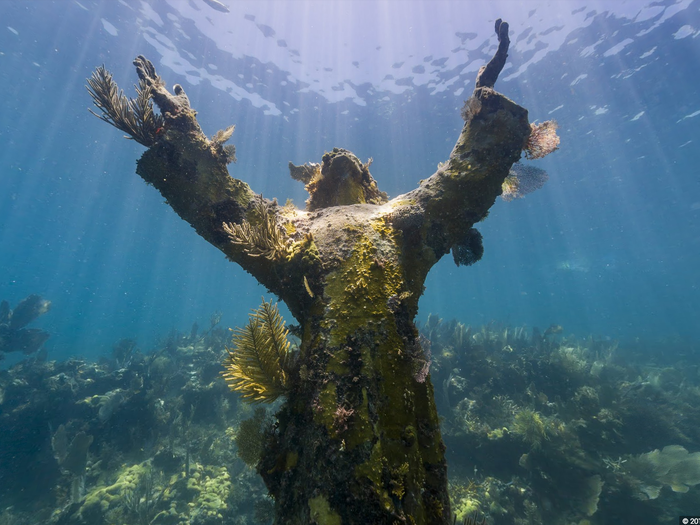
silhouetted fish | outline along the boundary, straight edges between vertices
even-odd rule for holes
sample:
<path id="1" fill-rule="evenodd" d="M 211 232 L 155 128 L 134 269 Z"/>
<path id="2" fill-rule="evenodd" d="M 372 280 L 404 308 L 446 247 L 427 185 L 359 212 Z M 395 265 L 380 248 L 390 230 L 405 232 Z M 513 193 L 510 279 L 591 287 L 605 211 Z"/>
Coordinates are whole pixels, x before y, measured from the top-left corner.
<path id="1" fill-rule="evenodd" d="M 227 13 L 230 12 L 228 7 L 222 3 L 217 0 L 203 0 L 205 3 L 214 9 L 218 11 Z"/>

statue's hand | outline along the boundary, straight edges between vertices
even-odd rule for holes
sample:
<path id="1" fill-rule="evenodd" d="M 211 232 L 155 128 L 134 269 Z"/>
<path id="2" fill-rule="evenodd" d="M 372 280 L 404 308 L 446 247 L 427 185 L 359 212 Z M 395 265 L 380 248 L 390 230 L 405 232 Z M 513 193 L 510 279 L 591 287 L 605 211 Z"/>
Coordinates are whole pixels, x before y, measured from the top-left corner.
<path id="1" fill-rule="evenodd" d="M 150 86 L 158 85 L 162 83 L 159 76 L 158 76 L 152 63 L 142 55 L 139 55 L 133 62 L 133 64 L 136 68 L 138 77 Z"/>

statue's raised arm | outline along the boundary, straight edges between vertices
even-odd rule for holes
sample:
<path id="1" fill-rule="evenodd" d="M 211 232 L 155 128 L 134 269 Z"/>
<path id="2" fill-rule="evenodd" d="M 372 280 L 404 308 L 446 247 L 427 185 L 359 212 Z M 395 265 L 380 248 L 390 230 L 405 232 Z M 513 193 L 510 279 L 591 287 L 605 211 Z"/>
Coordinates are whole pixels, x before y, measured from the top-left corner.
<path id="1" fill-rule="evenodd" d="M 551 125 L 547 146 L 532 143 L 527 111 L 493 89 L 508 53 L 508 24 L 496 21 L 499 46 L 494 57 L 478 74 L 476 88 L 462 111 L 465 124 L 449 159 L 412 191 L 389 200 L 368 171 L 372 161 L 362 162 L 349 151 L 337 148 L 325 154 L 319 164 L 290 165 L 291 176 L 305 183 L 310 195 L 305 211 L 266 200 L 243 182 L 230 176 L 226 165 L 235 159 L 233 147 L 225 145 L 233 126 L 207 139 L 181 86 L 175 85 L 171 95 L 149 61 L 140 56 L 134 61 L 140 80 L 137 99 L 126 99 L 104 68 L 97 69 L 88 85 L 102 118 L 149 148 L 138 162 L 137 173 L 164 196 L 170 206 L 206 240 L 214 245 L 284 301 L 300 325 L 301 344 L 297 357 L 266 363 L 284 369 L 266 384 L 264 370 L 232 385 L 250 398 L 264 401 L 283 395 L 286 400 L 277 416 L 278 423 L 268 436 L 258 468 L 276 502 L 276 524 L 452 524 L 443 444 L 429 375 L 430 355 L 421 346 L 414 320 L 429 268 L 451 250 L 456 264 L 474 264 L 482 254 L 481 235 L 473 226 L 486 216 L 523 151 L 555 147 L 558 142 Z"/>

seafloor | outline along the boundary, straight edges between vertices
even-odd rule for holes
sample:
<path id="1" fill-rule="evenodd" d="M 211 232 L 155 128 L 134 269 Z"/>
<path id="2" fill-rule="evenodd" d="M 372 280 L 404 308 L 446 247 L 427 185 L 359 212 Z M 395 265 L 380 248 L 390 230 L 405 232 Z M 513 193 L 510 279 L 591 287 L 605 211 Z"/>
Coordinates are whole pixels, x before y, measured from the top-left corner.
<path id="1" fill-rule="evenodd" d="M 544 330 L 489 325 L 476 329 L 430 316 L 422 329 L 424 350 L 432 356 L 431 372 L 447 450 L 453 511 L 457 521 L 493 524 L 641 524 L 675 523 L 679 515 L 700 512 L 700 349 L 673 340 L 623 345 L 593 338 L 575 339 L 557 325 Z M 149 351 L 141 350 L 136 341 L 125 339 L 114 344 L 112 354 L 99 360 L 48 361 L 41 351 L 0 372 L 0 525 L 38 524 L 244 524 L 271 523 L 274 506 L 255 470 L 265 434 L 274 428 L 274 405 L 249 406 L 228 390 L 220 373 L 230 336 L 214 315 L 206 331 L 194 326 L 188 334 L 172 332 Z"/>

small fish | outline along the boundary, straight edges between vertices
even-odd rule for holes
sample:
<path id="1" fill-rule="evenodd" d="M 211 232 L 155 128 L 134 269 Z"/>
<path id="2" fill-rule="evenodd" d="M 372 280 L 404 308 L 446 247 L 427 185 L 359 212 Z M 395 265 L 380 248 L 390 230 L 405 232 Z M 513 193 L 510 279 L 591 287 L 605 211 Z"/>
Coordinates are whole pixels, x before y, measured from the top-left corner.
<path id="1" fill-rule="evenodd" d="M 221 12 L 228 13 L 230 12 L 229 8 L 225 5 L 217 0 L 203 0 L 204 2 L 212 8 L 216 10 Z"/>
<path id="2" fill-rule="evenodd" d="M 565 260 L 558 263 L 556 267 L 557 270 L 564 271 L 576 272 L 587 273 L 590 269 L 590 265 L 588 261 L 584 260 Z"/>
<path id="3" fill-rule="evenodd" d="M 559 325 L 552 324 L 551 326 L 546 329 L 543 335 L 545 338 L 551 335 L 555 335 L 560 334 L 563 332 L 563 326 Z"/>

